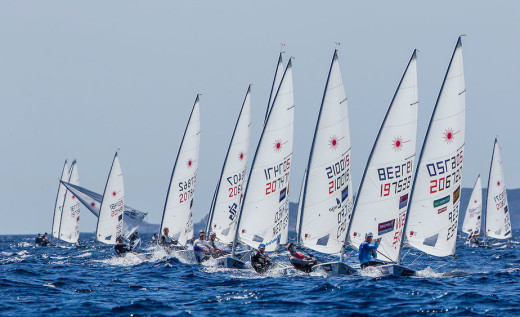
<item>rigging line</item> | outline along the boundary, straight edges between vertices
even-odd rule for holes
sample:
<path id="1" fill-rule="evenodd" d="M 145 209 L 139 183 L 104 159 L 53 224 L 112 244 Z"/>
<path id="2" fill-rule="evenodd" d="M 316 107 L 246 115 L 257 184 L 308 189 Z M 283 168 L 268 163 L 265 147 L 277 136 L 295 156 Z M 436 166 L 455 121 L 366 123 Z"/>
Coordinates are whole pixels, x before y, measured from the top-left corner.
<path id="1" fill-rule="evenodd" d="M 382 252 L 378 251 L 379 254 L 383 256 L 391 262 L 395 264 L 398 264 L 396 262 L 392 260 L 384 254 Z"/>
<path id="2" fill-rule="evenodd" d="M 415 263 L 421 256 L 425 254 L 424 252 L 422 253 L 414 260 L 407 266 L 410 266 L 414 264 L 412 263 Z M 409 253 L 411 249 L 410 249 L 407 254 Z"/>
<path id="3" fill-rule="evenodd" d="M 411 252 L 411 249 L 409 249 L 407 253 L 403 256 L 402 255 L 401 262 L 402 262 L 405 257 Z"/>
<path id="4" fill-rule="evenodd" d="M 456 257 L 453 257 L 453 259 L 436 268 L 437 269 L 432 269 L 435 271 L 436 271 L 442 267 L 450 263 L 456 259 Z"/>

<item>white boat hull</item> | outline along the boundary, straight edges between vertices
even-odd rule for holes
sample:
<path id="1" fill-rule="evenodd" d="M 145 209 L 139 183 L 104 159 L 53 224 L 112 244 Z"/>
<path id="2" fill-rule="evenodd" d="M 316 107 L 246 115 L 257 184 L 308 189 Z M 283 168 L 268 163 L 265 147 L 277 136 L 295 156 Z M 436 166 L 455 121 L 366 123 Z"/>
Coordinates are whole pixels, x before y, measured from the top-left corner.
<path id="1" fill-rule="evenodd" d="M 313 266 L 312 269 L 313 272 L 322 271 L 326 272 L 328 276 L 329 275 L 348 275 L 353 274 L 357 272 L 357 270 L 346 264 L 342 262 L 330 262 L 328 263 L 321 263 Z"/>
<path id="2" fill-rule="evenodd" d="M 217 263 L 219 267 L 223 267 L 233 269 L 244 269 L 246 268 L 246 264 L 242 261 L 237 259 L 230 256 L 226 256 L 228 257 L 222 257 L 217 259 Z"/>
<path id="3" fill-rule="evenodd" d="M 371 267 L 368 268 L 380 270 L 383 275 L 400 276 L 414 276 L 416 273 L 416 271 L 397 264 L 388 264 L 379 266 Z"/>

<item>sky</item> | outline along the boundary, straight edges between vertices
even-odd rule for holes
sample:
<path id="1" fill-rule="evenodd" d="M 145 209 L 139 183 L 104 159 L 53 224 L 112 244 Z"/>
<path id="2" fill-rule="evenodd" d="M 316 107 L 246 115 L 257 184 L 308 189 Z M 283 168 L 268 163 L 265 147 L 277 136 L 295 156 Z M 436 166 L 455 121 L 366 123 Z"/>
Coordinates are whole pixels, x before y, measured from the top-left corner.
<path id="1" fill-rule="evenodd" d="M 499 137 L 508 188 L 520 188 L 518 121 L 520 114 L 520 2 L 515 1 L 207 1 L 0 1 L 0 127 L 2 146 L 0 161 L 0 234 L 36 233 L 50 231 L 59 178 L 64 160 L 78 159 L 81 186 L 103 193 L 114 152 L 118 150 L 125 181 L 125 204 L 149 213 L 146 220 L 153 223 L 160 222 L 173 165 L 196 94 L 201 93 L 201 146 L 198 179 L 193 208 L 194 220 L 199 220 L 207 213 L 236 120 L 248 85 L 252 84 L 251 154 L 255 150 L 260 134 L 281 42 L 285 44 L 284 60 L 294 56 L 295 132 L 291 185 L 299 189 L 307 161 L 325 83 L 333 52 L 337 46 L 347 96 L 351 123 L 351 157 L 353 185 L 356 191 L 380 125 L 413 50 L 418 49 L 419 112 L 417 146 L 419 150 L 457 38 L 462 33 L 466 88 L 466 139 L 463 187 L 472 187 L 479 173 L 486 185 L 494 138 Z M 80 231 L 95 232 L 96 218 L 83 207 Z M 298 201 L 298 194 L 294 190 L 289 200 Z"/>

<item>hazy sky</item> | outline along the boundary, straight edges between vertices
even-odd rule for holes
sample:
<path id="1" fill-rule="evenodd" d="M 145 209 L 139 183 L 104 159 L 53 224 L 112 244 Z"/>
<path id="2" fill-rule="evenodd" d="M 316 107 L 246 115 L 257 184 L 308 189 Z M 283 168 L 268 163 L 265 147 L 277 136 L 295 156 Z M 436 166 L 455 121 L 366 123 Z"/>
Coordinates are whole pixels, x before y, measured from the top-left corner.
<path id="1" fill-rule="evenodd" d="M 197 220 L 207 213 L 237 116 L 248 85 L 252 83 L 252 107 L 251 154 L 255 150 L 261 129 L 269 92 L 281 42 L 286 43 L 285 61 L 293 55 L 295 103 L 295 146 L 291 176 L 292 188 L 300 188 L 328 70 L 336 42 L 340 42 L 339 55 L 347 95 L 351 122 L 352 174 L 356 192 L 377 132 L 401 76 L 414 48 L 418 48 L 419 112 L 418 145 L 419 150 L 458 34 L 464 34 L 463 47 L 467 92 L 465 165 L 462 186 L 471 187 L 479 173 L 486 184 L 494 137 L 498 135 L 509 188 L 520 187 L 518 120 L 520 116 L 520 2 L 515 1 L 219 1 L 0 1 L 0 126 L 2 145 L 0 172 L 1 221 L 0 234 L 49 232 L 63 159 L 78 159 L 81 185 L 99 193 L 103 191 L 114 152 L 118 149 L 125 180 L 126 204 L 149 213 L 148 221 L 159 224 L 175 158 L 196 93 L 201 93 L 201 153 L 193 216 Z M 95 217 L 83 207 L 81 231 L 95 231 Z M 294 189 L 289 200 L 298 201 L 298 193 Z"/>

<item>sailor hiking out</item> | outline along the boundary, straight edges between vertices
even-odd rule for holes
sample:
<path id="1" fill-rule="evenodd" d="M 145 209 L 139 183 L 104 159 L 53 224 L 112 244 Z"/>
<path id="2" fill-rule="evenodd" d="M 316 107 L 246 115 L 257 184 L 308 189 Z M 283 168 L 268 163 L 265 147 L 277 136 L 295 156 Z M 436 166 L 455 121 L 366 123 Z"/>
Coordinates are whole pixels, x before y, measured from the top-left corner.
<path id="1" fill-rule="evenodd" d="M 250 256 L 250 260 L 252 268 L 258 273 L 264 273 L 268 270 L 273 266 L 273 263 L 271 263 L 271 259 L 268 255 L 264 253 L 265 251 L 265 244 L 261 243 L 258 247 L 258 249 L 253 251 Z"/>
<path id="2" fill-rule="evenodd" d="M 122 236 L 118 236 L 116 240 L 117 244 L 114 247 L 114 249 L 117 255 L 120 257 L 129 252 L 132 250 L 132 246 L 128 247 L 123 241 L 123 237 Z"/>
<path id="3" fill-rule="evenodd" d="M 318 263 L 317 259 L 312 256 L 313 255 L 306 256 L 302 253 L 301 252 L 297 252 L 295 247 L 293 243 L 288 243 L 287 248 L 290 253 L 289 260 L 293 266 L 294 267 L 299 270 L 304 272 L 309 273 L 312 271 L 312 267 Z"/>
<path id="4" fill-rule="evenodd" d="M 195 240 L 193 247 L 194 254 L 198 263 L 204 262 L 210 258 L 212 253 L 214 249 L 210 244 L 209 242 L 205 240 L 205 234 L 204 230 L 199 230 L 199 239 Z"/>

